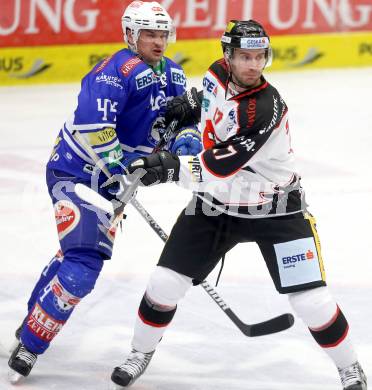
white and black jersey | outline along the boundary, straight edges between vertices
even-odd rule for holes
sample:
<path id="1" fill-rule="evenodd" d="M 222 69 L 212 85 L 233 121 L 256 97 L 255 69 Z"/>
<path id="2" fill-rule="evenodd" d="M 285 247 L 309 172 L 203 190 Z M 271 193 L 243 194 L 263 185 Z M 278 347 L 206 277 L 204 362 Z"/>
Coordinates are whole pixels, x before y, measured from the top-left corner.
<path id="1" fill-rule="evenodd" d="M 180 185 L 192 189 L 205 202 L 220 211 L 233 215 L 251 218 L 283 215 L 302 211 L 305 206 L 299 176 L 295 166 L 294 156 L 291 146 L 288 119 L 288 108 L 278 91 L 262 77 L 260 85 L 240 93 L 232 91 L 227 65 L 223 59 L 212 64 L 203 79 L 203 95 L 201 125 L 204 149 L 197 157 L 182 156 L 181 161 Z"/>

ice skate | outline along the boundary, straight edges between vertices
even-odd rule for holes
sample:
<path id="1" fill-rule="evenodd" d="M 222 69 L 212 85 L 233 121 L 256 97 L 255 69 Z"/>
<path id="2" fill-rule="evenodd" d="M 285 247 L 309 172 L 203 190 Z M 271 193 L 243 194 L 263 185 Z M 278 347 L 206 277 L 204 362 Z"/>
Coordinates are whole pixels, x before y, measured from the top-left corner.
<path id="1" fill-rule="evenodd" d="M 8 377 L 11 383 L 17 383 L 21 379 L 29 375 L 37 359 L 37 355 L 27 350 L 25 346 L 19 341 L 18 345 L 13 352 L 8 362 L 8 364 L 11 370 L 9 372 Z"/>
<path id="2" fill-rule="evenodd" d="M 145 371 L 155 351 L 147 353 L 142 353 L 133 349 L 123 364 L 115 368 L 111 376 L 112 382 L 118 386 L 111 387 L 114 389 L 119 389 L 124 387 L 128 387 L 134 383 Z"/>
<path id="3" fill-rule="evenodd" d="M 367 379 L 359 362 L 357 362 L 343 369 L 338 369 L 341 381 L 343 386 L 343 390 L 367 390 Z"/>

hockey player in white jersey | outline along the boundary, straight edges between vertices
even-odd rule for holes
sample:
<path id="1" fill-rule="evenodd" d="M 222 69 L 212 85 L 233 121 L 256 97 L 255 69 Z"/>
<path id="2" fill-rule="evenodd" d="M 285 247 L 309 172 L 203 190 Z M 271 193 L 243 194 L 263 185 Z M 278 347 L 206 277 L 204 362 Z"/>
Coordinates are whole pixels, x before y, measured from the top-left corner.
<path id="1" fill-rule="evenodd" d="M 337 367 L 344 390 L 367 390 L 367 381 L 351 342 L 348 322 L 327 287 L 320 246 L 314 217 L 308 212 L 291 148 L 287 106 L 276 89 L 268 83 L 262 75 L 264 68 L 270 65 L 272 55 L 269 37 L 259 22 L 251 21 L 230 21 L 222 38 L 223 58 L 211 65 L 205 76 L 201 120 L 203 151 L 196 156 L 175 158 L 168 151 L 135 160 L 128 168 L 131 173 L 140 166 L 148 172 L 142 179 L 143 186 L 172 181 L 195 192 L 192 201 L 182 212 L 172 230 L 140 304 L 132 341 L 132 351 L 122 365 L 114 369 L 111 379 L 118 389 L 130 386 L 146 369 L 164 332 L 175 314 L 178 302 L 192 285 L 202 282 L 216 265 L 222 256 L 240 242 L 255 242 L 259 246 L 277 291 L 287 295 L 294 311 L 304 322 L 321 349 L 325 351 Z M 175 115 L 183 118 L 189 114 L 190 108 L 186 100 L 178 97 L 171 104 Z"/>

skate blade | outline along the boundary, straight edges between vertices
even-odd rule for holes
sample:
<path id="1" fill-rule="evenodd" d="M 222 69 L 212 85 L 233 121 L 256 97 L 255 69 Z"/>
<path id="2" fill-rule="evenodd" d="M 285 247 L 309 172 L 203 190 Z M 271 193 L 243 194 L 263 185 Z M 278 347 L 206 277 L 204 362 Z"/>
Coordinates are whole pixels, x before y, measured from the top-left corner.
<path id="1" fill-rule="evenodd" d="M 24 378 L 24 376 L 15 371 L 11 369 L 9 369 L 8 374 L 8 380 L 9 380 L 11 384 L 17 384 L 21 382 Z"/>

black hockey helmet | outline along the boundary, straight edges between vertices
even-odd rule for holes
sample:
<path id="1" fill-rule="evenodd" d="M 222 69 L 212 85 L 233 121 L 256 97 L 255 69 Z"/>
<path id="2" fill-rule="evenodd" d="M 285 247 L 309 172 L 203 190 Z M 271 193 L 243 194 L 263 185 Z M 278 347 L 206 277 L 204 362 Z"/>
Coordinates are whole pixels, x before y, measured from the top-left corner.
<path id="1" fill-rule="evenodd" d="M 221 38 L 223 53 L 226 53 L 228 57 L 232 57 L 233 52 L 235 48 L 250 49 L 265 49 L 266 53 L 266 67 L 270 66 L 272 62 L 272 50 L 270 44 L 270 38 L 261 24 L 254 20 L 243 21 L 235 20 L 231 20 L 228 24 L 224 33 Z"/>

